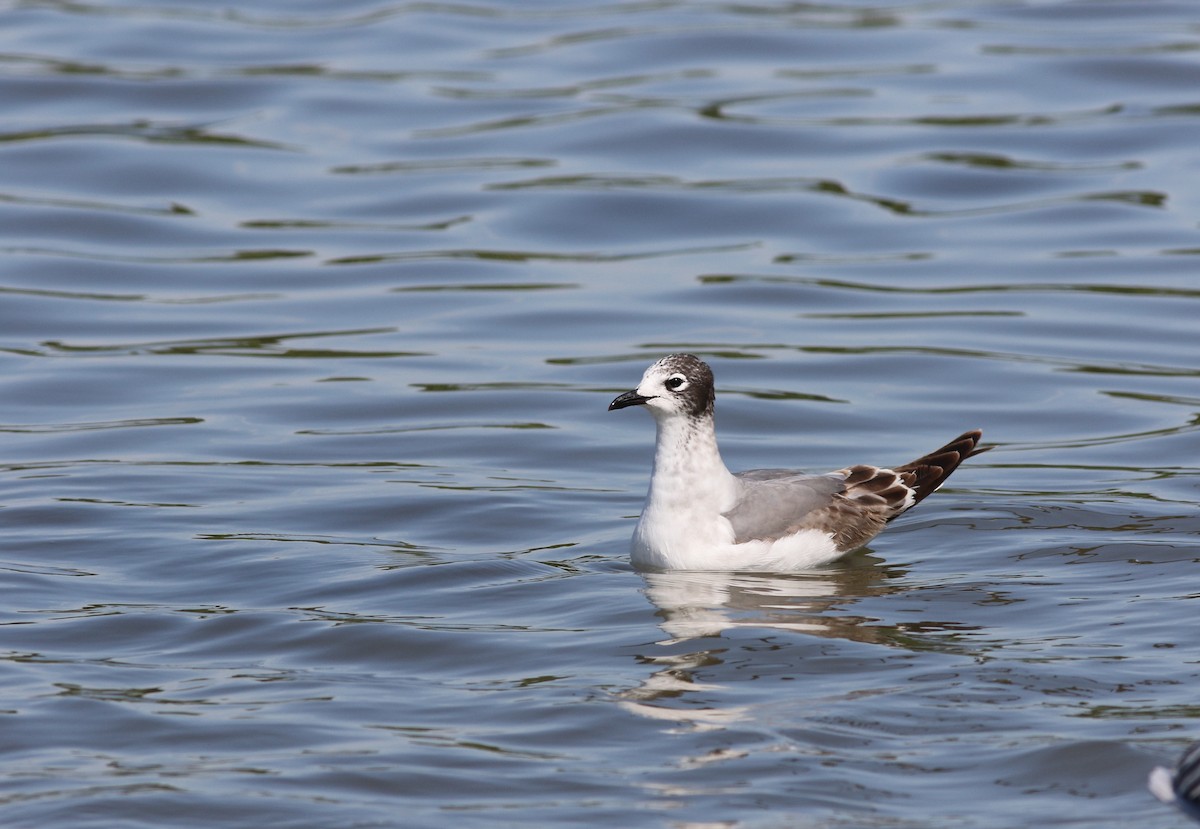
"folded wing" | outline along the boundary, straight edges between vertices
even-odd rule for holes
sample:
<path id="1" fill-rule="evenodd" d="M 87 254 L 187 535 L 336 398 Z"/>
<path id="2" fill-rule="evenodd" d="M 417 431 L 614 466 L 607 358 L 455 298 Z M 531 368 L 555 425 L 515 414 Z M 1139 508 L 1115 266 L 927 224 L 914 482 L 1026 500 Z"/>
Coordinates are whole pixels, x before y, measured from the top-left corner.
<path id="1" fill-rule="evenodd" d="M 977 446 L 982 434 L 974 430 L 965 433 L 941 448 L 907 464 L 892 469 L 866 465 L 857 465 L 816 477 L 793 470 L 770 469 L 742 472 L 735 476 L 741 484 L 741 493 L 733 508 L 724 514 L 733 527 L 736 543 L 757 540 L 772 541 L 807 529 L 829 533 L 840 550 L 851 550 L 863 545 L 882 530 L 887 523 L 938 489 L 963 460 L 986 450 Z"/>

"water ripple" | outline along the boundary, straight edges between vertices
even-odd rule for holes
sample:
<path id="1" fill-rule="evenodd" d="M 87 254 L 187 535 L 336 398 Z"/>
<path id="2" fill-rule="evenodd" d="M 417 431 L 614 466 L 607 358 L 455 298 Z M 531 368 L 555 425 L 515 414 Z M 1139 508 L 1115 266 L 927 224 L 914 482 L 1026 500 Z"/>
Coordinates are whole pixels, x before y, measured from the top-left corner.
<path id="1" fill-rule="evenodd" d="M 292 341 L 337 337 L 351 337 L 387 333 L 391 329 L 363 329 L 357 330 L 322 332 L 302 332 L 253 336 L 209 338 L 194 340 L 162 341 L 82 345 L 58 341 L 47 341 L 41 344 L 43 356 L 103 356 L 116 354 L 135 355 L 147 354 L 162 355 L 214 355 L 306 359 L 375 358 L 420 357 L 424 352 L 392 350 L 328 349 L 292 346 Z"/>
<path id="2" fill-rule="evenodd" d="M 164 418 L 143 418 L 104 422 L 17 424 L 0 424 L 0 432 L 35 434 L 88 431 L 108 429 L 142 428 L 152 426 L 170 426 L 199 424 L 204 422 L 203 418 L 191 417 L 168 417 Z"/>

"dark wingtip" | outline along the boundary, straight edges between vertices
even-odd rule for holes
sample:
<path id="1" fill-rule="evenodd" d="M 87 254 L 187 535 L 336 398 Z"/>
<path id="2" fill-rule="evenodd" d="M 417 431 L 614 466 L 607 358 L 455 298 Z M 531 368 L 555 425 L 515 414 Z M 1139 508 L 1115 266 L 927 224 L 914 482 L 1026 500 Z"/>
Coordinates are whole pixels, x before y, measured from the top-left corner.
<path id="1" fill-rule="evenodd" d="M 991 444 L 980 446 L 978 442 L 982 440 L 982 430 L 977 428 L 964 433 L 949 444 L 952 447 L 958 444 L 969 440 L 971 444 L 970 450 L 964 455 L 963 459 L 969 458 L 987 451 L 995 447 Z"/>
<path id="2" fill-rule="evenodd" d="M 942 447 L 916 460 L 896 468 L 896 472 L 912 476 L 909 484 L 915 492 L 914 505 L 938 489 L 963 461 L 990 449 L 992 446 L 978 446 L 979 442 L 982 438 L 982 429 L 973 429 L 962 434 Z"/>

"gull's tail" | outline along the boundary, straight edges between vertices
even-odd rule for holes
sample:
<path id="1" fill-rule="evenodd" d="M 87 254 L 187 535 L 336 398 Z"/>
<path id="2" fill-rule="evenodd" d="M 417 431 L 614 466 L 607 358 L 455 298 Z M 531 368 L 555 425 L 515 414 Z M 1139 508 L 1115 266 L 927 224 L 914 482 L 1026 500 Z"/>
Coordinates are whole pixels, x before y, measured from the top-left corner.
<path id="1" fill-rule="evenodd" d="M 911 490 L 913 495 L 913 502 L 907 506 L 913 506 L 937 490 L 964 460 L 985 451 L 991 447 L 979 447 L 978 443 L 982 436 L 982 431 L 977 429 L 966 432 L 944 446 L 918 459 L 898 467 L 894 470 Z"/>

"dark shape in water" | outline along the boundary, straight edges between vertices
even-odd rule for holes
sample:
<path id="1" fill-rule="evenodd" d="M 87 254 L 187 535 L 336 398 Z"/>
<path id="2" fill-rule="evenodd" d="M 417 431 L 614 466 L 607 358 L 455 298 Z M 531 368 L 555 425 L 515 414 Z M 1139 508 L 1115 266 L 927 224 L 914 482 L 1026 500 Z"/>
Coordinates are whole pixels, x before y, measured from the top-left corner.
<path id="1" fill-rule="evenodd" d="M 1150 773 L 1149 786 L 1152 793 L 1165 803 L 1174 803 L 1182 812 L 1195 820 L 1200 821 L 1200 741 L 1191 745 L 1180 758 L 1173 773 L 1165 767 L 1157 767 Z"/>

